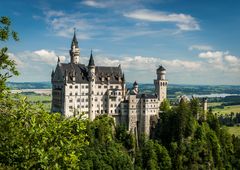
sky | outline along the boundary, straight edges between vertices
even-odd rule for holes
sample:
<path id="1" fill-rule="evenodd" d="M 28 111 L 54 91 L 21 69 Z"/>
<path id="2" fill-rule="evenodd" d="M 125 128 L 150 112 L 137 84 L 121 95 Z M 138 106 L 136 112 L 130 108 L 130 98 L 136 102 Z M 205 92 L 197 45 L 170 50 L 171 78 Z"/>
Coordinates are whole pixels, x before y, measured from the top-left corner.
<path id="1" fill-rule="evenodd" d="M 80 63 L 87 64 L 92 49 L 96 65 L 113 66 L 117 66 L 121 64 L 122 69 L 128 82 L 152 83 L 156 76 L 156 70 L 159 65 L 163 65 L 167 72 L 166 77 L 170 84 L 226 85 L 240 85 L 240 50 L 239 46 L 240 42 L 240 1 L 236 0 L 150 0 L 146 1 L 142 0 L 84 0 L 80 1 L 68 0 L 12 0 L 1 2 L 0 11 L 0 16 L 9 16 L 12 22 L 12 28 L 19 33 L 20 41 L 16 42 L 10 40 L 7 42 L 0 42 L 0 47 L 8 46 L 10 58 L 16 61 L 20 76 L 11 78 L 11 81 L 22 82 L 50 81 L 52 71 L 56 66 L 58 55 L 62 62 L 68 63 L 70 59 L 69 55 L 69 51 L 73 35 L 74 28 L 76 28 L 76 32 L 80 49 Z"/>

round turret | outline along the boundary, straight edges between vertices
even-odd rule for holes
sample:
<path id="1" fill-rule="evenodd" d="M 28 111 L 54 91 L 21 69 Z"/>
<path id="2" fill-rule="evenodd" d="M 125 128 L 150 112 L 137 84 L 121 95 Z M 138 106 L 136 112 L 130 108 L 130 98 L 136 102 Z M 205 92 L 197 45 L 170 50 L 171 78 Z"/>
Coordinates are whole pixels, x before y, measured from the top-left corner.
<path id="1" fill-rule="evenodd" d="M 135 81 L 133 84 L 133 90 L 134 94 L 138 94 L 138 83 Z"/>
<path id="2" fill-rule="evenodd" d="M 160 65 L 156 72 L 157 74 L 158 81 L 159 80 L 165 80 L 166 69 L 161 65 Z"/>

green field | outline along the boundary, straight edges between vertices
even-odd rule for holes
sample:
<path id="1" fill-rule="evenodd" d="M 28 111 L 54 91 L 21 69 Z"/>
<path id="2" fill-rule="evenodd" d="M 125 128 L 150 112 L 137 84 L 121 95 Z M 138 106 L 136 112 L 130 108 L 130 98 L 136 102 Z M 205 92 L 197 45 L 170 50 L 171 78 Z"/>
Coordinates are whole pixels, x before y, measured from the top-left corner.
<path id="1" fill-rule="evenodd" d="M 226 127 L 228 131 L 230 134 L 234 134 L 235 136 L 239 136 L 240 138 L 240 126 L 234 126 L 232 127 Z"/>
<path id="2" fill-rule="evenodd" d="M 231 106 L 225 106 L 222 108 L 213 108 L 213 113 L 222 114 L 230 114 L 231 112 L 236 113 L 240 112 L 240 105 L 233 105 Z"/>
<path id="3" fill-rule="evenodd" d="M 28 93 L 30 94 L 20 94 L 21 97 L 26 97 L 26 100 L 32 103 L 39 103 L 43 104 L 44 109 L 46 109 L 46 111 L 50 111 L 51 107 L 51 101 L 52 97 L 47 95 L 32 93 Z"/>

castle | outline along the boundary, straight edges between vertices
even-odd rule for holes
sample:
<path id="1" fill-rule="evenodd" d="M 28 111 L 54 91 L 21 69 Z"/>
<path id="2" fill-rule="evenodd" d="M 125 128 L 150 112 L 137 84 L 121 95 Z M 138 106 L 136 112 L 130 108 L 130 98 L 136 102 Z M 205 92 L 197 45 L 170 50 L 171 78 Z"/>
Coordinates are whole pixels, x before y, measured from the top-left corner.
<path id="1" fill-rule="evenodd" d="M 168 82 L 165 78 L 166 71 L 164 67 L 160 66 L 156 71 L 157 77 L 154 81 L 155 89 L 155 94 L 139 94 L 138 85 L 136 81 L 133 83 L 133 87 L 127 90 L 126 86 L 125 77 L 120 65 L 115 67 L 95 66 L 94 59 L 92 52 L 91 52 L 88 65 L 81 64 L 80 59 L 80 49 L 79 49 L 75 31 L 74 30 L 74 35 L 72 40 L 70 52 L 70 63 L 61 63 L 59 59 L 58 60 L 56 68 L 51 75 L 52 89 L 52 105 L 51 112 L 59 112 L 67 117 L 76 116 L 84 112 L 90 120 L 94 120 L 96 116 L 103 114 L 107 114 L 113 117 L 116 124 L 125 124 L 130 132 L 137 134 L 144 134 L 149 135 L 150 131 L 151 118 L 158 115 L 161 102 L 166 98 Z"/>

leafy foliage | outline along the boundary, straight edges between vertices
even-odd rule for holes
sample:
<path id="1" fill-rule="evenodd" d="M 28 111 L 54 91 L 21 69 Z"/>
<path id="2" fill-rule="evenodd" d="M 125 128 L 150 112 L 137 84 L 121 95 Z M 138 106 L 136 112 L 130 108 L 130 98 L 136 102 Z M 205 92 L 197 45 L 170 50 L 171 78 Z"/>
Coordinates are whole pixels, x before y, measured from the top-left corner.
<path id="1" fill-rule="evenodd" d="M 0 135 L 0 163 L 9 166 L 17 168 L 22 168 L 26 169 L 31 168 L 37 169 L 39 168 L 44 169 L 48 168 L 55 169 L 76 168 L 80 163 L 79 159 L 81 156 L 83 151 L 83 147 L 88 144 L 86 131 L 86 121 L 79 118 L 72 118 L 68 119 L 64 118 L 59 114 L 49 114 L 39 105 L 31 105 L 23 99 L 12 99 L 7 97 L 2 99 L 0 105 L 0 124 L 1 128 Z"/>
<path id="2" fill-rule="evenodd" d="M 16 68 L 16 64 L 14 60 L 9 59 L 9 57 L 7 53 L 8 49 L 7 47 L 4 47 L 0 49 L 0 99 L 4 94 L 5 89 L 6 91 L 6 83 L 7 79 L 8 79 L 14 75 L 18 75 L 19 74 Z M 11 22 L 9 18 L 4 16 L 3 15 L 0 19 L 0 41 L 7 41 L 11 35 L 15 41 L 19 41 L 18 36 L 16 32 L 11 30 Z"/>

